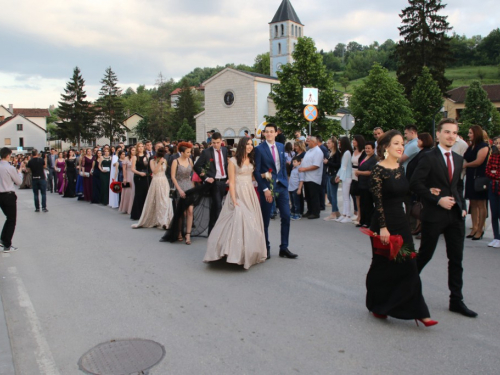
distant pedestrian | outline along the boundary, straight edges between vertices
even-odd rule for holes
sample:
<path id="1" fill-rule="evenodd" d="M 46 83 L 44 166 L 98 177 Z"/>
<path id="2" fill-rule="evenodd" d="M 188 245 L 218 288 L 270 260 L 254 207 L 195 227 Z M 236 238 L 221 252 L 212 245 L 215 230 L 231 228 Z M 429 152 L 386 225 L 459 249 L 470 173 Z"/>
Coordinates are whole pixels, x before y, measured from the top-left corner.
<path id="1" fill-rule="evenodd" d="M 39 154 L 38 150 L 34 149 L 32 151 L 32 159 L 28 162 L 27 167 L 32 173 L 32 185 L 34 196 L 35 212 L 40 212 L 39 191 L 41 195 L 42 201 L 42 212 L 48 212 L 46 204 L 46 199 L 47 183 L 44 169 L 45 163 L 44 159 Z"/>
<path id="2" fill-rule="evenodd" d="M 1 234 L 1 244 L 4 252 L 8 252 L 17 251 L 16 247 L 12 246 L 12 240 L 16 225 L 17 209 L 17 197 L 14 188 L 14 184 L 19 185 L 23 182 L 22 181 L 15 167 L 9 164 L 9 162 L 12 151 L 8 148 L 5 147 L 0 150 L 0 155 L 1 159 L 0 164 L 0 207 L 5 215 L 6 219 Z"/>

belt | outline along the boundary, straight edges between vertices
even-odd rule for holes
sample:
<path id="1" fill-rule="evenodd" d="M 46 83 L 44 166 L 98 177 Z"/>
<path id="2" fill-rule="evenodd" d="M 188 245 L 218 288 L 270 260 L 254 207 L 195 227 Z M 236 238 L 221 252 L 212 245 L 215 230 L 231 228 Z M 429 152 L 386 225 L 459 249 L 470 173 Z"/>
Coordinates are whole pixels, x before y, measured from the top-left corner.
<path id="1" fill-rule="evenodd" d="M 7 191 L 9 192 L 0 192 L 0 194 L 15 194 L 15 192 L 11 191 Z"/>
<path id="2" fill-rule="evenodd" d="M 223 181 L 227 180 L 227 177 L 223 177 L 225 178 L 220 178 L 218 179 L 216 178 L 213 180 L 218 181 Z"/>

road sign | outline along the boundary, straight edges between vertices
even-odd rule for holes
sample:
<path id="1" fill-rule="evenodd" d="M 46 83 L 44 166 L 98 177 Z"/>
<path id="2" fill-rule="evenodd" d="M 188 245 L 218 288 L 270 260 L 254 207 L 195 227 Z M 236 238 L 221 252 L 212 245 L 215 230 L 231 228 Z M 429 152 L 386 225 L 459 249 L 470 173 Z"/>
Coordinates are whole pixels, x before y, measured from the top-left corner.
<path id="1" fill-rule="evenodd" d="M 317 116 L 318 116 L 318 112 L 317 108 L 313 105 L 307 105 L 304 109 L 304 116 L 307 121 L 311 122 L 315 120 L 316 120 Z"/>
<path id="2" fill-rule="evenodd" d="M 343 116 L 341 120 L 341 125 L 343 129 L 347 131 L 351 130 L 354 126 L 355 125 L 355 121 L 353 116 L 349 114 L 347 114 Z"/>
<path id="3" fill-rule="evenodd" d="M 303 104 L 306 105 L 318 105 L 319 96 L 317 88 L 303 88 Z"/>

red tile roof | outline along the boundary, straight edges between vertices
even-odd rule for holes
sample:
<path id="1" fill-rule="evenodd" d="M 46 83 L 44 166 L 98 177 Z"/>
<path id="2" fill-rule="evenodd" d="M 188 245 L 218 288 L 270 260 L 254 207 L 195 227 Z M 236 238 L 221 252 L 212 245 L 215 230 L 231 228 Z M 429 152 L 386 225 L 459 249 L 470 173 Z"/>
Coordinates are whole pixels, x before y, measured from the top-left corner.
<path id="1" fill-rule="evenodd" d="M 15 115 L 21 114 L 25 117 L 49 117 L 50 115 L 48 109 L 30 108 L 14 108 L 13 110 Z"/>
<path id="2" fill-rule="evenodd" d="M 457 103 L 464 103 L 465 101 L 467 89 L 470 87 L 468 86 L 463 86 L 456 88 L 449 91 L 446 93 L 449 95 L 449 99 Z M 500 102 L 500 84 L 492 84 L 488 85 L 482 85 L 483 89 L 487 92 L 490 101 L 495 102 Z"/>
<path id="3" fill-rule="evenodd" d="M 171 96 L 178 95 L 179 95 L 182 89 L 183 88 L 177 88 L 170 94 Z M 199 91 L 204 91 L 205 89 L 205 87 L 201 85 L 197 87 L 192 86 L 191 89 L 195 89 Z"/>

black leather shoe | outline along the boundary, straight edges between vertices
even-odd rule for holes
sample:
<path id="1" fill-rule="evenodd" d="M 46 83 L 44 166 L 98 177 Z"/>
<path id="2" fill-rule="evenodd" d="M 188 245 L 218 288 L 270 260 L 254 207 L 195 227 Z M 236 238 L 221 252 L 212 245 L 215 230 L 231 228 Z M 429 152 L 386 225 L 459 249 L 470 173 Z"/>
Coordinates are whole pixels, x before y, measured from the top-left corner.
<path id="1" fill-rule="evenodd" d="M 450 302 L 449 309 L 450 311 L 458 313 L 463 315 L 467 317 L 471 317 L 472 318 L 477 317 L 477 313 L 471 310 L 465 305 L 463 301 L 458 301 L 454 302 Z"/>
<path id="2" fill-rule="evenodd" d="M 297 258 L 298 255 L 291 252 L 287 249 L 283 250 L 280 250 L 279 255 L 281 257 L 286 257 L 292 259 Z"/>
<path id="3" fill-rule="evenodd" d="M 268 249 L 267 252 L 267 259 L 270 259 L 271 257 L 270 253 L 270 249 Z"/>
<path id="4" fill-rule="evenodd" d="M 317 219 L 321 217 L 318 215 L 310 215 L 309 214 L 308 219 Z"/>

